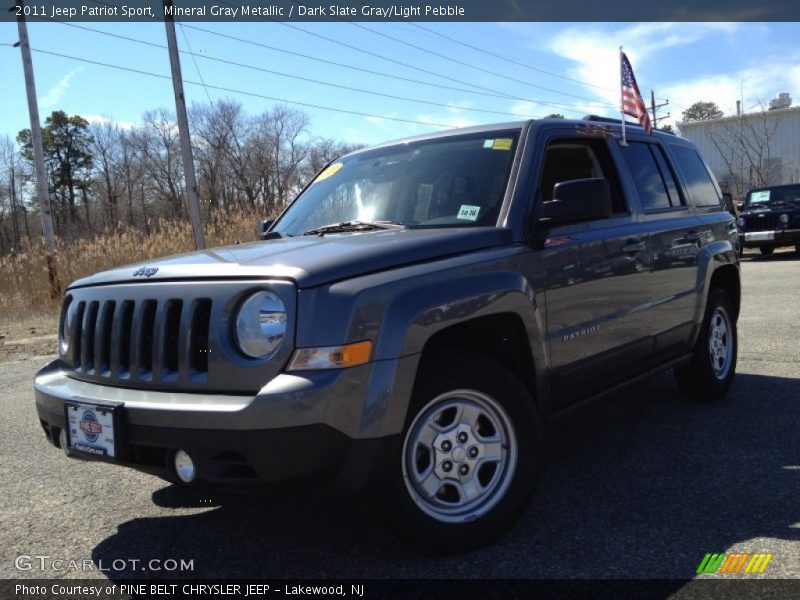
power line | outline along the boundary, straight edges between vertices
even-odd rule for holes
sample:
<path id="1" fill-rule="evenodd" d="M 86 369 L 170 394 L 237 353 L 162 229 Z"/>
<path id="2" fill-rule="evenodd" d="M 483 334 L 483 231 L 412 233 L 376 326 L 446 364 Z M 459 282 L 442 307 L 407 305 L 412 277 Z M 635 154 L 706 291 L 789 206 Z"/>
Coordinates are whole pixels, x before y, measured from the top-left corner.
<path id="1" fill-rule="evenodd" d="M 472 87 L 494 97 L 527 102 L 546 106 L 567 112 L 583 115 L 589 107 L 584 103 L 572 105 L 567 103 L 555 101 L 546 101 L 517 96 L 461 80 L 386 56 L 297 26 L 268 17 L 262 16 L 262 20 L 277 24 L 349 49 L 436 77 Z M 324 60 L 330 64 L 335 64 L 360 71 L 389 77 L 395 80 L 399 79 L 425 85 L 432 85 L 438 87 L 446 87 L 437 84 L 412 80 L 393 74 L 388 74 L 371 71 L 357 67 L 353 67 L 331 61 Z M 186 25 L 187 28 L 194 29 L 240 41 L 257 45 L 282 52 L 289 52 L 283 50 L 236 37 Z M 116 6 L 116 4 L 107 2 L 103 0 L 91 0 L 92 2 L 106 6 Z M 219 0 L 220 4 L 235 8 L 234 5 L 224 0 Z M 580 106 L 581 110 L 572 110 L 567 106 Z M 450 88 L 469 93 L 480 93 L 456 88 Z M 602 103 L 598 108 L 613 106 L 607 103 Z M 565 95 L 557 90 L 549 90 L 555 93 Z M 301 57 L 301 53 L 292 53 Z M 592 102 L 603 102 L 601 101 L 588 100 Z M 318 59 L 306 56 L 306 58 Z"/>
<path id="2" fill-rule="evenodd" d="M 404 101 L 471 112 L 509 116 L 525 119 L 533 118 L 529 115 L 511 112 L 467 107 L 460 107 L 449 104 L 427 100 L 396 95 L 344 85 L 286 73 L 248 64 L 192 52 L 190 47 L 188 52 L 182 50 L 180 54 L 186 54 L 192 57 L 201 80 L 201 85 L 205 86 L 196 58 L 263 72 L 279 76 L 351 91 Z M 131 42 L 166 50 L 164 45 L 119 34 L 109 32 L 81 25 L 51 20 L 47 18 L 39 17 L 37 18 L 50 21 L 63 25 Z M 209 102 L 213 104 L 207 89 L 206 90 Z M 184 37 L 189 44 L 184 31 Z"/>
<path id="3" fill-rule="evenodd" d="M 452 129 L 457 128 L 452 125 L 380 115 L 310 103 L 270 96 L 238 89 L 215 85 L 206 84 L 208 88 L 222 91 L 265 99 L 273 101 L 340 113 L 371 118 Z M 41 54 L 49 55 L 104 67 L 162 79 L 171 80 L 170 76 L 144 71 L 139 69 L 106 63 L 94 60 L 35 48 L 31 48 L 32 51 Z M 184 79 L 183 82 L 190 85 L 203 86 L 201 83 Z"/>
<path id="4" fill-rule="evenodd" d="M 184 27 L 211 35 L 227 39 L 281 53 L 299 57 L 305 59 L 335 66 L 355 71 L 361 74 L 365 73 L 386 78 L 395 81 L 400 81 L 447 90 L 495 98 L 509 99 L 508 95 L 492 92 L 487 92 L 456 87 L 405 77 L 397 74 L 377 71 L 362 67 L 356 66 L 273 46 L 260 42 L 223 33 L 192 25 L 185 24 Z M 566 106 L 578 106 L 576 104 L 553 101 L 549 105 Z M 540 102 L 531 99 L 532 104 Z M 579 106 L 587 106 L 583 102 Z"/>
<path id="5" fill-rule="evenodd" d="M 601 102 L 594 99 L 534 84 L 527 81 L 506 75 L 475 65 L 462 61 L 446 55 L 423 47 L 376 30 L 361 24 L 349 21 L 347 22 L 353 26 L 393 41 L 459 65 L 466 67 L 500 78 L 530 87 L 561 95 L 592 102 Z M 612 107 L 612 103 L 602 103 Z"/>
<path id="6" fill-rule="evenodd" d="M 213 106 L 214 104 L 209 92 L 207 88 L 195 55 L 191 48 L 188 37 L 182 24 L 178 23 L 180 27 L 183 37 L 190 54 L 199 78 L 203 86 L 205 93 L 210 105 Z"/>
<path id="7" fill-rule="evenodd" d="M 480 47 L 476 46 L 421 25 L 411 22 L 409 25 L 451 42 L 474 50 L 521 67 L 564 80 L 605 91 L 618 92 L 618 88 L 612 88 L 594 84 L 553 72 L 526 62 L 516 60 Z"/>
<path id="8" fill-rule="evenodd" d="M 581 85 L 605 91 L 614 92 L 619 92 L 618 88 L 606 87 L 570 77 L 557 73 L 548 70 L 528 62 L 518 61 L 507 56 L 502 55 L 451 37 L 427 27 L 425 27 L 417 23 L 410 22 L 409 25 L 416 28 L 465 47 L 470 48 L 474 50 L 531 70 L 554 77 L 573 82 Z"/>
<path id="9" fill-rule="evenodd" d="M 355 51 L 411 69 L 474 88 L 498 94 L 496 90 L 475 84 L 422 68 L 412 64 L 397 60 L 321 34 L 307 30 L 295 25 L 267 17 L 262 17 L 262 19 L 306 34 Z M 500 96 L 509 99 L 550 106 L 568 112 L 583 114 L 586 111 L 568 109 L 554 103 L 517 96 L 499 91 Z M 224 0 L 219 0 L 220 4 L 235 7 Z M 99 0 L 92 0 L 99 3 Z"/>

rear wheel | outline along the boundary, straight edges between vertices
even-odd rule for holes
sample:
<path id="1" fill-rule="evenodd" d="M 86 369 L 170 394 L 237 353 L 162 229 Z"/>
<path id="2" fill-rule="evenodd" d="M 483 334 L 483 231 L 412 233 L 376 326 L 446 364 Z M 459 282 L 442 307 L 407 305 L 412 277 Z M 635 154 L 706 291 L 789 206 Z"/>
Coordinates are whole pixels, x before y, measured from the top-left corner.
<path id="1" fill-rule="evenodd" d="M 697 400 L 710 400 L 717 399 L 725 395 L 731 386 L 735 374 L 738 346 L 736 323 L 732 303 L 726 291 L 718 286 L 710 289 L 704 321 L 693 351 L 691 361 L 687 366 L 675 370 L 675 376 L 684 393 Z"/>
<path id="2" fill-rule="evenodd" d="M 412 400 L 400 452 L 389 467 L 390 479 L 380 506 L 384 519 L 397 536 L 418 550 L 438 554 L 450 554 L 467 552 L 497 539 L 517 521 L 530 501 L 540 470 L 542 438 L 540 423 L 531 397 L 514 373 L 492 359 L 469 354 L 453 353 L 440 355 L 422 365 Z"/>
<path id="3" fill-rule="evenodd" d="M 759 248 L 761 254 L 767 256 L 771 255 L 775 252 L 773 247 L 765 247 L 763 246 Z"/>

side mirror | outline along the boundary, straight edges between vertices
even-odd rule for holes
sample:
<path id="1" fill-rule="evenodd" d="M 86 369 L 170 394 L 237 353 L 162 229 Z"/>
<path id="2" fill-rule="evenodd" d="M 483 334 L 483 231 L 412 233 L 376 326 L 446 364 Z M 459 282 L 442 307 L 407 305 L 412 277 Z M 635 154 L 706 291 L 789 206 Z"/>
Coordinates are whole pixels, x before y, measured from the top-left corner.
<path id="1" fill-rule="evenodd" d="M 608 180 L 604 178 L 587 178 L 557 183 L 554 188 L 554 200 L 543 203 L 543 217 L 553 224 L 558 224 L 607 218 L 612 217 L 613 211 L 610 189 Z"/>
<path id="2" fill-rule="evenodd" d="M 264 240 L 268 239 L 268 235 L 269 230 L 275 222 L 275 219 L 268 219 L 260 221 L 259 230 L 259 239 Z"/>

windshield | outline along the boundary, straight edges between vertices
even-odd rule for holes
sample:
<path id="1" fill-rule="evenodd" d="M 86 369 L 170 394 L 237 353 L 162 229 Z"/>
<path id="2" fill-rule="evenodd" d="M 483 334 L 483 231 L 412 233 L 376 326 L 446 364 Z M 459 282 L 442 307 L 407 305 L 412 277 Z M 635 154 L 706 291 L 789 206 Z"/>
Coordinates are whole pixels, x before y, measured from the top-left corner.
<path id="1" fill-rule="evenodd" d="M 750 205 L 763 204 L 774 202 L 800 202 L 800 185 L 790 186 L 767 189 L 759 190 L 753 190 L 747 193 L 746 204 Z"/>
<path id="2" fill-rule="evenodd" d="M 283 234 L 298 235 L 327 225 L 354 221 L 391 223 L 412 227 L 454 227 L 495 225 L 505 191 L 519 132 L 515 130 L 498 133 L 441 138 L 396 145 L 363 152 L 334 162 L 322 171 L 281 217 L 272 230 Z"/>

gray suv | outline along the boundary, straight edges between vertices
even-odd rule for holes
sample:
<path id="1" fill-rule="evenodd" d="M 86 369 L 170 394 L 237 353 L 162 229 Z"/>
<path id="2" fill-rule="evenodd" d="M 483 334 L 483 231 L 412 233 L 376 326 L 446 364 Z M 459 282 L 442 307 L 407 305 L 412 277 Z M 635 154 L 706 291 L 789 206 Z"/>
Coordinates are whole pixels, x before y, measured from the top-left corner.
<path id="1" fill-rule="evenodd" d="M 304 484 L 349 492 L 370 490 L 390 527 L 406 542 L 431 552 L 461 552 L 492 541 L 513 525 L 529 503 L 542 467 L 542 422 L 560 411 L 615 390 L 646 375 L 672 368 L 685 392 L 702 401 L 724 396 L 733 381 L 737 352 L 736 325 L 740 301 L 737 227 L 722 203 L 720 189 L 692 143 L 629 125 L 627 145 L 620 144 L 620 125 L 594 116 L 579 121 L 545 120 L 469 128 L 413 138 L 351 153 L 327 165 L 265 232 L 264 241 L 202 251 L 110 270 L 74 282 L 65 293 L 60 323 L 60 356 L 35 375 L 36 407 L 46 439 L 72 457 L 105 461 L 146 471 L 182 485 L 264 485 L 275 490 Z"/>

